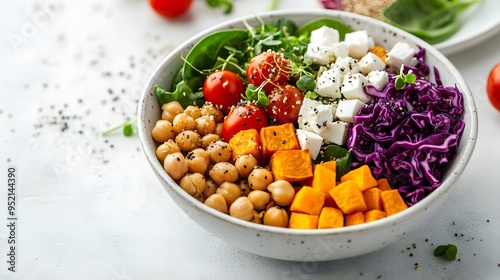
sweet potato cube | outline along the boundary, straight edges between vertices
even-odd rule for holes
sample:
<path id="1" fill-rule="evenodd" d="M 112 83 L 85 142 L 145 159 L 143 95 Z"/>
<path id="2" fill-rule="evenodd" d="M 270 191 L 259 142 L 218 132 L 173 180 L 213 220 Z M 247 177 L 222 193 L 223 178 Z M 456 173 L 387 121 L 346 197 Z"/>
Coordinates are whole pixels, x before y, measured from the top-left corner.
<path id="1" fill-rule="evenodd" d="M 354 212 L 354 213 L 346 215 L 345 218 L 345 226 L 350 226 L 364 223 L 364 216 L 363 212 Z"/>
<path id="2" fill-rule="evenodd" d="M 323 207 L 319 216 L 318 227 L 318 229 L 331 228 L 336 228 L 343 227 L 344 225 L 344 216 L 343 212 L 339 209 L 331 207 Z"/>
<path id="3" fill-rule="evenodd" d="M 305 150 L 287 150 L 285 151 L 278 151 L 273 154 L 270 160 L 271 169 L 276 180 L 285 180 L 292 183 L 297 182 L 303 181 L 312 177 L 313 176 L 311 158 L 309 152 Z"/>
<path id="4" fill-rule="evenodd" d="M 299 143 L 295 133 L 295 129 L 292 123 L 286 123 L 288 124 L 277 125 L 265 127 L 261 129 L 260 134 L 260 139 L 262 146 L 263 157 L 267 158 L 277 151 L 290 150 L 296 150 L 300 149 Z"/>
<path id="5" fill-rule="evenodd" d="M 319 217 L 315 215 L 304 214 L 302 213 L 291 212 L 290 218 L 288 226 L 289 228 L 298 229 L 316 229 L 318 224 Z"/>
<path id="6" fill-rule="evenodd" d="M 374 221 L 382 218 L 386 217 L 386 213 L 385 212 L 380 210 L 374 209 L 375 210 L 371 210 L 364 213 L 365 221 L 366 222 Z"/>
<path id="7" fill-rule="evenodd" d="M 311 187 L 302 187 L 295 195 L 290 207 L 290 211 L 312 215 L 319 215 L 324 204 L 325 196 L 323 192 L 315 189 Z"/>
<path id="8" fill-rule="evenodd" d="M 371 188 L 369 189 L 364 191 L 363 194 L 364 199 L 367 207 L 367 210 L 375 210 L 373 209 L 379 210 L 383 210 L 382 202 L 381 200 L 381 196 L 382 190 L 381 190 L 377 188 Z"/>
<path id="9" fill-rule="evenodd" d="M 314 169 L 314 174 L 312 178 L 312 188 L 319 190 L 325 194 L 325 199 L 329 201 L 329 202 L 333 200 L 329 192 L 331 188 L 335 187 L 336 183 L 336 173 L 332 171 L 326 167 L 321 165 L 317 165 Z"/>
<path id="10" fill-rule="evenodd" d="M 388 182 L 389 181 L 385 178 L 380 178 L 382 179 L 377 180 L 377 188 L 378 188 L 383 191 L 390 190 L 392 190 L 392 188 Z"/>
<path id="11" fill-rule="evenodd" d="M 408 208 L 397 189 L 392 189 L 394 190 L 387 191 L 383 191 L 381 194 L 381 198 L 383 206 L 387 216 L 390 216 L 395 214 Z"/>
<path id="12" fill-rule="evenodd" d="M 230 139 L 229 144 L 233 152 L 232 155 L 232 159 L 235 160 L 240 156 L 249 154 L 253 155 L 260 163 L 261 157 L 262 159 L 261 153 L 261 149 L 260 138 L 258 133 L 256 129 L 249 129 L 247 130 L 241 130 Z"/>
<path id="13" fill-rule="evenodd" d="M 355 181 L 359 188 L 363 191 L 373 187 L 377 187 L 377 181 L 373 176 L 370 169 L 369 169 L 368 165 L 362 165 L 361 167 L 354 169 L 350 171 L 346 174 L 341 177 L 341 182 L 345 182 L 346 181 L 351 180 Z"/>
<path id="14" fill-rule="evenodd" d="M 358 212 L 363 212 L 367 210 L 366 204 L 364 200 L 363 193 L 354 181 L 350 180 L 351 181 L 346 181 L 331 189 L 329 193 L 335 201 L 341 211 L 342 210 L 346 215 Z"/>
<path id="15" fill-rule="evenodd" d="M 336 172 L 336 162 L 335 160 L 331 160 L 329 161 L 323 162 L 318 165 L 320 165 L 325 167 L 332 171 L 332 172 Z"/>

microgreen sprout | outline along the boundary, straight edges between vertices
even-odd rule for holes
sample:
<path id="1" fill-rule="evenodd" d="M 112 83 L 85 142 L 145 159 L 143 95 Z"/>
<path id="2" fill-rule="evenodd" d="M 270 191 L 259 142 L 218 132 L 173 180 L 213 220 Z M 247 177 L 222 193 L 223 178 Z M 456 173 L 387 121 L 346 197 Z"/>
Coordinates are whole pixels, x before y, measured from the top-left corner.
<path id="1" fill-rule="evenodd" d="M 412 70 L 410 69 L 407 74 L 405 74 L 403 73 L 404 67 L 404 65 L 402 65 L 400 70 L 400 74 L 396 77 L 395 84 L 395 88 L 398 90 L 400 90 L 404 88 L 407 84 L 411 84 L 415 83 L 416 79 L 416 75 L 412 73 Z"/>
<path id="2" fill-rule="evenodd" d="M 133 135 L 135 128 L 136 124 L 135 121 L 135 117 L 134 119 L 130 119 L 123 123 L 119 125 L 113 127 L 107 130 L 102 132 L 102 135 L 105 136 L 111 134 L 111 133 L 120 129 L 122 129 L 122 131 L 123 135 L 128 137 Z"/>
<path id="3" fill-rule="evenodd" d="M 268 83 L 263 83 L 258 87 L 252 84 L 249 84 L 246 90 L 245 95 L 241 95 L 243 99 L 249 101 L 256 101 L 257 104 L 263 106 L 268 106 L 270 101 L 269 100 L 263 89 L 263 86 Z"/>
<path id="4" fill-rule="evenodd" d="M 454 261 L 456 258 L 457 252 L 457 248 L 455 245 L 451 244 L 446 244 L 448 245 L 441 245 L 437 247 L 434 251 L 434 255 L 438 257 L 440 256 L 444 256 L 445 257 L 450 261 Z"/>

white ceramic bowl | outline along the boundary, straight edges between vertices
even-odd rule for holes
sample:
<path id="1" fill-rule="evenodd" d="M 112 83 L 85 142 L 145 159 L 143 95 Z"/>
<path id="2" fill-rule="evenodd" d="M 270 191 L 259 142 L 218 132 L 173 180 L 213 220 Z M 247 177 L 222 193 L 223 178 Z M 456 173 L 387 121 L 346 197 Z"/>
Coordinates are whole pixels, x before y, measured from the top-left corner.
<path id="1" fill-rule="evenodd" d="M 452 86 L 456 84 L 463 94 L 465 111 L 464 119 L 466 127 L 461 140 L 458 155 L 449 167 L 441 186 L 423 200 L 408 209 L 397 214 L 380 220 L 364 224 L 336 229 L 308 230 L 295 230 L 257 224 L 237 219 L 208 207 L 185 192 L 167 174 L 155 155 L 156 144 L 151 135 L 151 131 L 160 116 L 160 108 L 153 90 L 155 83 L 169 88 L 175 74 L 182 64 L 181 54 L 186 54 L 200 39 L 214 31 L 233 28 L 244 28 L 243 20 L 254 26 L 260 26 L 255 15 L 229 21 L 202 32 L 181 45 L 162 61 L 147 83 L 140 99 L 138 111 L 138 122 L 139 134 L 144 151 L 152 168 L 165 189 L 179 207 L 198 224 L 221 239 L 248 252 L 277 259 L 303 261 L 320 261 L 346 258 L 360 255 L 380 249 L 400 239 L 407 233 L 423 225 L 435 212 L 453 189 L 456 182 L 465 169 L 474 149 L 477 133 L 477 114 L 472 94 L 465 81 L 455 67 L 449 62 L 447 58 L 427 43 L 390 25 L 363 16 L 337 11 L 315 10 L 313 11 L 279 11 L 260 14 L 261 19 L 268 22 L 276 18 L 283 17 L 293 20 L 299 25 L 313 19 L 325 16 L 340 19 L 354 29 L 366 29 L 378 44 L 390 49 L 397 41 L 404 41 L 413 46 L 419 45 L 427 50 L 426 62 L 430 67 L 434 66 L 439 69 L 442 82 L 446 86 Z"/>

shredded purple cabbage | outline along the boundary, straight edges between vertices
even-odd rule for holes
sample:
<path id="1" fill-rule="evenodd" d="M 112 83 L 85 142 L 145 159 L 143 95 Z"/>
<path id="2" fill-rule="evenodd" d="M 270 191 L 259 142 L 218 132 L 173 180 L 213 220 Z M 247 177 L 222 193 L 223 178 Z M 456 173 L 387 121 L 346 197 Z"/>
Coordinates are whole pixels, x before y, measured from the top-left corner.
<path id="1" fill-rule="evenodd" d="M 419 63 L 414 67 L 405 68 L 405 72 L 411 69 L 417 76 L 415 84 L 409 84 L 401 90 L 396 90 L 394 85 L 396 74 L 390 74 L 388 84 L 381 92 L 372 86 L 365 86 L 366 93 L 374 98 L 374 102 L 362 108 L 349 129 L 348 148 L 352 150 L 353 156 L 353 167 L 364 164 L 368 164 L 376 178 L 387 178 L 393 188 L 397 188 L 408 205 L 413 205 L 425 197 L 440 185 L 445 166 L 449 162 L 456 156 L 460 138 L 465 126 L 462 116 L 464 111 L 462 94 L 457 87 L 444 87 L 441 83 L 437 69 L 435 69 L 436 85 L 424 78 L 429 72 L 429 68 L 424 64 L 425 49 L 420 49 L 415 56 Z"/>

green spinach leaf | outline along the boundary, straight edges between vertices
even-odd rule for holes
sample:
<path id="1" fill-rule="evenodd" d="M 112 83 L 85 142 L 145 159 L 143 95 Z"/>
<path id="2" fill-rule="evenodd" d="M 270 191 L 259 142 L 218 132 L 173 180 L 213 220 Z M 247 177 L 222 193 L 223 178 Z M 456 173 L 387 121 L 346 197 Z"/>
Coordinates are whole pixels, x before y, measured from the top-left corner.
<path id="1" fill-rule="evenodd" d="M 419 37 L 432 44 L 438 43 L 450 37 L 458 30 L 460 21 L 460 14 L 468 7 L 480 1 L 481 0 L 395 0 L 381 13 L 386 21 L 395 26 L 411 33 Z"/>
<path id="2" fill-rule="evenodd" d="M 321 158 L 322 161 L 326 161 L 335 160 L 336 162 L 336 170 L 337 180 L 340 180 L 340 176 L 341 177 L 350 171 L 352 159 L 352 155 L 351 151 L 349 151 L 335 144 L 332 144 L 325 147 L 323 152 L 323 156 Z"/>
<path id="3" fill-rule="evenodd" d="M 182 81 L 176 85 L 176 91 L 170 92 L 166 91 L 164 88 L 158 85 L 155 85 L 154 90 L 159 102 L 160 106 L 166 103 L 173 101 L 178 101 L 184 109 L 189 105 L 193 105 L 194 103 L 200 107 L 204 104 L 203 96 L 203 92 L 195 92 L 187 85 Z"/>
<path id="4" fill-rule="evenodd" d="M 234 47 L 238 49 L 236 46 L 240 44 L 248 38 L 248 30 L 243 30 L 236 29 L 232 30 L 224 30 L 213 33 L 205 37 L 193 47 L 186 57 L 182 72 L 183 72 L 183 80 L 186 85 L 195 90 L 201 87 L 206 76 L 207 75 L 199 72 L 204 70 L 212 69 L 217 62 L 217 57 L 227 57 L 229 54 L 229 50 L 225 47 Z"/>

